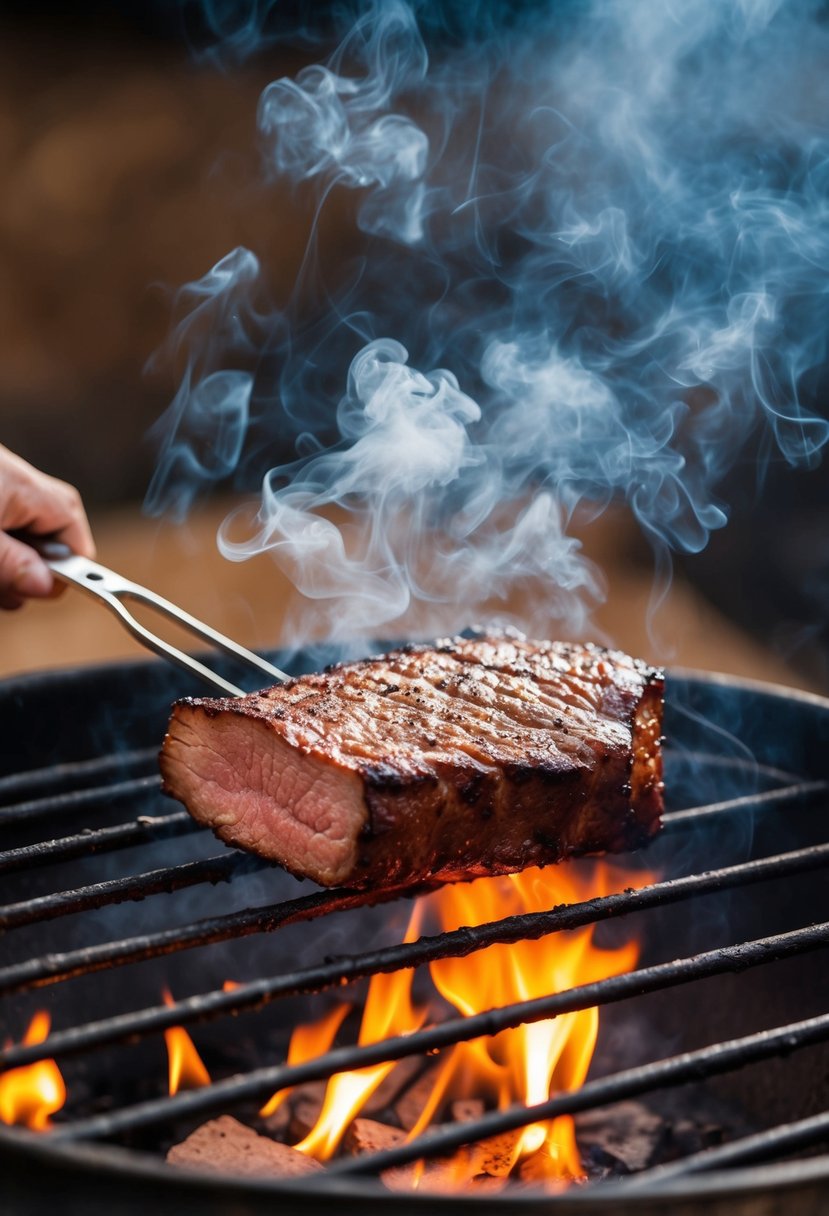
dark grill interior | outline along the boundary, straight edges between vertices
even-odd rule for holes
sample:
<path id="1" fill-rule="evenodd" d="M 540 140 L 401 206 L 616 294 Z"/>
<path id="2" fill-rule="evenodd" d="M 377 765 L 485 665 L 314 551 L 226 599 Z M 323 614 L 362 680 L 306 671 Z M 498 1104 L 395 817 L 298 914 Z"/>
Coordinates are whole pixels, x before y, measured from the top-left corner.
<path id="1" fill-rule="evenodd" d="M 94 1189 L 94 1179 L 113 1167 L 135 1180 L 148 1168 L 143 1150 L 158 1151 L 213 1114 L 250 1114 L 277 1089 L 369 1063 L 423 1053 L 528 1021 L 596 1005 L 604 1007 L 598 1049 L 587 1085 L 534 1108 L 492 1112 L 468 1124 L 447 1125 L 379 1157 L 342 1158 L 307 1181 L 235 1184 L 233 1211 L 270 1211 L 259 1200 L 275 1191 L 308 1211 L 313 1196 L 338 1195 L 382 1203 L 380 1183 L 359 1177 L 535 1121 L 665 1091 L 690 1104 L 700 1083 L 742 1113 L 744 1129 L 727 1143 L 612 1184 L 602 1183 L 546 1203 L 636 1203 L 696 1174 L 784 1157 L 829 1143 L 826 1072 L 829 1055 L 829 987 L 819 951 L 829 943 L 826 885 L 829 704 L 814 698 L 708 679 L 674 677 L 669 683 L 666 721 L 668 814 L 664 833 L 645 854 L 620 860 L 661 875 L 648 887 L 399 945 L 412 891 L 383 896 L 318 891 L 264 862 L 223 848 L 159 793 L 154 761 L 172 697 L 192 691 L 181 676 L 156 663 L 18 680 L 0 692 L 3 824 L 0 993 L 6 1030 L 19 1036 L 33 1010 L 46 1006 L 53 1015 L 52 1034 L 43 1046 L 7 1046 L 1 1054 L 4 1068 L 55 1057 L 67 1078 L 69 1104 L 48 1136 L 0 1130 L 0 1159 L 15 1196 L 33 1185 L 32 1171 Z M 606 935 L 635 931 L 644 948 L 638 971 L 469 1018 L 453 1017 L 407 1036 L 366 1047 L 340 1047 L 304 1065 L 281 1064 L 292 1024 L 317 1014 L 344 987 L 374 974 L 590 924 Z M 209 1063 L 214 1085 L 169 1097 L 160 1032 L 171 1025 L 187 1026 Z M 152 1184 L 189 1197 L 211 1212 L 201 1181 L 152 1164 Z M 89 1157 L 88 1144 L 112 1140 L 133 1150 L 125 1158 Z M 169 1008 L 158 999 L 166 984 L 178 999 Z M 437 1210 L 433 1196 L 409 1198 Z M 211 1204 L 223 1191 L 211 1180 Z M 242 985 L 223 992 L 225 977 Z M 526 1193 L 510 1202 L 533 1204 Z"/>

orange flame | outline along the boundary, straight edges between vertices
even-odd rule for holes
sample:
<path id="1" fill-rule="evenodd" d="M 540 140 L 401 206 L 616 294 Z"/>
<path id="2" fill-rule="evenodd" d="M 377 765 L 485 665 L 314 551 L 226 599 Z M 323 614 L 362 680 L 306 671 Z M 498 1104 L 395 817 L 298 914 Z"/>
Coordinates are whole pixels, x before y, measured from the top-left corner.
<path id="1" fill-rule="evenodd" d="M 342 1022 L 350 1009 L 350 1005 L 342 1004 L 335 1007 L 320 1019 L 313 1023 L 298 1026 L 292 1034 L 287 1059 L 288 1066 L 300 1064 L 325 1053 L 330 1047 Z M 260 1115 L 264 1117 L 272 1115 L 290 1093 L 290 1089 L 278 1090 L 261 1110 Z"/>
<path id="2" fill-rule="evenodd" d="M 491 1037 L 458 1044 L 443 1059 L 433 1087 L 410 1137 L 418 1136 L 450 1099 L 478 1097 L 501 1109 L 515 1103 L 534 1105 L 547 1100 L 552 1093 L 574 1090 L 584 1083 L 598 1032 L 598 1010 L 593 1008 L 522 1026 Z M 593 926 L 584 929 L 487 948 L 467 957 L 442 959 L 430 965 L 431 978 L 440 995 L 464 1016 L 563 990 L 628 971 L 637 964 L 638 948 L 633 941 L 617 949 L 600 949 L 593 944 Z M 418 901 L 404 940 L 415 940 L 424 917 L 435 918 L 444 931 L 500 920 L 511 915 L 548 910 L 559 904 L 577 902 L 653 881 L 650 874 L 634 875 L 601 863 L 530 869 L 521 874 L 448 885 Z M 484 1144 L 456 1157 L 451 1175 L 459 1187 L 484 1169 L 503 1176 L 531 1156 L 535 1173 L 563 1183 L 583 1176 L 572 1119 L 564 1117 L 528 1126 L 511 1138 L 499 1138 L 496 1146 Z M 390 1063 L 332 1077 L 317 1125 L 296 1147 L 322 1161 L 331 1157 L 349 1124 L 394 1065 Z M 366 1002 L 358 1042 L 363 1045 L 420 1028 L 427 1012 L 413 1007 L 410 996 L 412 973 L 408 971 L 373 977 Z M 326 1041 L 319 1037 L 307 1048 L 312 1055 L 328 1049 L 336 1031 L 336 1025 Z M 425 1184 L 424 1170 L 414 1170 L 412 1186 Z"/>
<path id="3" fill-rule="evenodd" d="M 194 1089 L 210 1085 L 210 1076 L 190 1037 L 183 1028 L 175 1026 L 164 1030 L 164 1037 L 168 1053 L 169 1094 L 174 1095 L 182 1089 Z M 165 1004 L 171 1006 L 175 1003 L 170 991 L 165 989 L 162 994 Z"/>
<path id="4" fill-rule="evenodd" d="M 598 1031 L 598 1009 L 592 1008 L 504 1031 L 494 1037 L 458 1044 L 444 1063 L 432 1097 L 412 1134 L 418 1134 L 443 1098 L 479 1096 L 502 1109 L 516 1102 L 531 1106 L 547 1100 L 551 1093 L 578 1089 L 586 1078 Z M 440 959 L 429 966 L 432 979 L 441 995 L 463 1015 L 539 997 L 628 971 L 635 965 L 639 950 L 633 941 L 615 950 L 600 950 L 592 943 L 593 927 L 488 948 L 469 958 Z M 544 911 L 560 903 L 578 902 L 630 886 L 630 876 L 615 871 L 599 862 L 587 876 L 575 866 L 558 866 L 500 878 L 479 880 L 466 886 L 447 886 L 425 900 L 445 931 L 523 913 Z M 543 1150 L 549 1176 L 574 1179 L 583 1176 L 572 1121 L 566 1117 L 525 1127 L 509 1150 L 512 1164 Z"/>
<path id="5" fill-rule="evenodd" d="M 61 1074 L 54 1060 L 49 1059 L 11 1070 L 0 1077 L 0 1120 L 7 1124 L 24 1125 L 35 1131 L 46 1131 L 51 1125 L 50 1117 L 64 1106 L 66 1095 L 66 1088 Z M 35 1014 L 23 1039 L 23 1044 L 28 1046 L 44 1042 L 48 1035 L 51 1023 L 49 1013 L 42 1011 Z"/>
<path id="6" fill-rule="evenodd" d="M 309 1134 L 294 1147 L 322 1161 L 328 1160 L 334 1153 L 349 1123 L 395 1066 L 393 1061 L 334 1076 L 329 1081 L 318 1121 Z M 371 980 L 363 1012 L 358 1039 L 358 1045 L 365 1045 L 395 1036 L 410 1033 L 422 1026 L 428 1010 L 416 1008 L 411 1001 L 412 969 L 388 974 L 376 974 Z M 419 932 L 419 913 L 416 907 L 403 940 L 414 941 Z"/>

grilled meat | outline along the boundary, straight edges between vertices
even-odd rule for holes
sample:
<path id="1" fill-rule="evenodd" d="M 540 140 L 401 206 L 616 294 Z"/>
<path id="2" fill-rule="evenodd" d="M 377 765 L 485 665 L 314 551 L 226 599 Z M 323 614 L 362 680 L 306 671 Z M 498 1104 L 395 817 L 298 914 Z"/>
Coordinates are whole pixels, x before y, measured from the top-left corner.
<path id="1" fill-rule="evenodd" d="M 237 699 L 188 698 L 175 704 L 160 760 L 165 789 L 228 843 L 274 859 L 291 871 L 326 886 L 395 886 L 430 878 L 448 879 L 509 872 L 586 853 L 624 850 L 645 843 L 658 829 L 662 803 L 661 756 L 662 674 L 625 655 L 593 646 L 528 641 L 508 635 L 405 646 L 384 656 L 342 665 Z"/>

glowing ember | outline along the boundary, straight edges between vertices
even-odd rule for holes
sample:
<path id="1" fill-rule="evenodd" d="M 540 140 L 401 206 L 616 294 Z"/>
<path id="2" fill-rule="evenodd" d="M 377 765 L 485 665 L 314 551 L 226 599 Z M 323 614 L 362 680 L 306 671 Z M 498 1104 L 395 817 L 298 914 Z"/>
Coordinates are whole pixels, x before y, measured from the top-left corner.
<path id="1" fill-rule="evenodd" d="M 61 1074 L 54 1060 L 43 1060 L 30 1065 L 11 1070 L 0 1076 L 0 1120 L 7 1124 L 23 1125 L 35 1131 L 46 1131 L 51 1125 L 50 1117 L 63 1107 L 66 1097 L 66 1088 Z M 48 1035 L 51 1023 L 49 1014 L 42 1011 L 34 1015 L 23 1040 L 24 1045 L 32 1045 L 44 1042 Z"/>
<path id="2" fill-rule="evenodd" d="M 491 1108 L 538 1104 L 554 1093 L 578 1089 L 586 1077 L 598 1032 L 598 1010 L 594 1008 L 523 1026 L 457 1046 L 443 1056 L 430 1093 L 409 1138 L 414 1138 L 438 1116 L 451 1100 L 477 1098 Z M 490 947 L 465 958 L 443 959 L 430 965 L 431 978 L 440 995 L 463 1016 L 568 989 L 630 970 L 637 962 L 638 948 L 633 941 L 617 949 L 604 950 L 593 945 L 593 926 L 580 930 Z M 427 920 L 446 931 L 592 898 L 651 881 L 651 875 L 632 876 L 601 862 L 591 866 L 561 866 L 444 887 L 418 902 L 404 940 L 414 940 Z M 526 1163 L 535 1179 L 544 1178 L 557 1185 L 583 1177 L 572 1119 L 561 1117 L 458 1154 L 451 1167 L 452 1180 L 459 1188 L 482 1171 L 504 1177 Z M 332 1077 L 318 1123 L 296 1147 L 322 1161 L 331 1157 L 352 1120 L 394 1065 L 390 1063 Z M 423 1024 L 427 1013 L 411 1004 L 411 971 L 372 978 L 358 1040 L 361 1045 L 415 1030 Z M 289 1062 L 321 1054 L 330 1047 L 343 1016 L 338 1010 L 313 1028 L 300 1028 L 293 1034 Z M 413 1172 L 412 1186 L 427 1185 L 422 1169 Z M 276 1095 L 265 1111 L 272 1111 L 285 1094 Z"/>
<path id="3" fill-rule="evenodd" d="M 190 1037 L 182 1027 L 171 1027 L 163 1031 L 168 1053 L 169 1094 L 174 1095 L 180 1090 L 198 1088 L 210 1085 L 210 1076 Z M 163 995 L 164 1003 L 170 1006 L 175 1003 L 169 990 L 164 990 Z"/>

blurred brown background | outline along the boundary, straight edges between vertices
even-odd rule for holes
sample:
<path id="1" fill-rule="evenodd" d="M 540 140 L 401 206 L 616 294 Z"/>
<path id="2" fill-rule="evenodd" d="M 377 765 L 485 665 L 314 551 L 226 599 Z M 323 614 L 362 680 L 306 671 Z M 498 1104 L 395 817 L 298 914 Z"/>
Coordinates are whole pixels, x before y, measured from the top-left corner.
<path id="1" fill-rule="evenodd" d="M 261 182 L 255 128 L 256 99 L 268 79 L 294 71 L 301 61 L 298 52 L 274 49 L 250 65 L 223 72 L 208 63 L 196 64 L 176 22 L 160 6 L 92 5 L 68 16 L 56 5 L 42 5 L 34 15 L 21 5 L 0 17 L 0 158 L 4 187 L 0 195 L 0 440 L 37 465 L 78 485 L 89 506 L 103 562 L 153 587 L 242 641 L 260 647 L 279 643 L 282 606 L 292 591 L 267 559 L 229 565 L 215 551 L 215 530 L 229 504 L 222 499 L 206 504 L 184 526 L 145 519 L 140 506 L 155 459 L 145 434 L 174 393 L 173 368 L 143 369 L 168 332 L 176 288 L 204 272 L 237 243 L 251 247 L 266 260 L 277 291 L 290 289 L 302 254 L 310 218 L 287 190 Z M 617 644 L 655 659 L 814 687 L 825 684 L 824 671 L 811 657 L 796 613 L 789 623 L 757 606 L 773 597 L 773 584 L 762 602 L 736 570 L 735 556 L 755 542 L 751 526 L 716 544 L 700 566 L 687 565 L 657 619 L 655 635 L 647 621 L 652 572 L 630 523 L 620 513 L 591 528 L 587 545 L 607 572 L 610 595 L 598 624 Z M 0 619 L 0 675 L 137 654 L 137 647 L 103 611 L 74 591 L 56 603 L 35 604 Z M 335 259 L 348 243 L 348 225 L 333 226 L 321 254 Z"/>
<path id="2" fill-rule="evenodd" d="M 79 485 L 92 506 L 143 497 L 154 457 L 145 432 L 170 401 L 174 385 L 172 370 L 145 376 L 143 367 L 168 332 L 175 289 L 202 274 L 237 243 L 262 249 L 286 283 L 292 279 L 302 250 L 305 222 L 290 198 L 260 187 L 254 119 L 258 94 L 272 74 L 263 67 L 226 74 L 190 63 L 187 47 L 161 30 L 142 31 L 125 18 L 115 25 L 89 16 L 82 25 L 6 19 L 0 46 L 0 163 L 4 185 L 0 202 L 0 403 L 3 441 L 29 459 Z"/>

